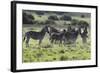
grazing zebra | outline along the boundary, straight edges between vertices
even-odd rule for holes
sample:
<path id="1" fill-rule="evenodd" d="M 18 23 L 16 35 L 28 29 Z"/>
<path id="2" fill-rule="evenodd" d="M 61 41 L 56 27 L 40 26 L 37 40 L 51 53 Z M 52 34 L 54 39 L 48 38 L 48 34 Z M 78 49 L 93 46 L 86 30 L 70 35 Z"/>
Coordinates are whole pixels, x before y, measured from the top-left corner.
<path id="1" fill-rule="evenodd" d="M 58 42 L 60 44 L 62 44 L 63 40 L 65 43 L 65 36 L 66 30 L 64 28 L 63 31 L 58 33 L 53 33 L 50 37 L 51 43 L 55 43 L 53 42 L 57 43 Z"/>
<path id="2" fill-rule="evenodd" d="M 48 26 L 49 33 L 50 37 L 53 33 L 58 33 L 61 32 L 57 29 L 51 26 Z"/>

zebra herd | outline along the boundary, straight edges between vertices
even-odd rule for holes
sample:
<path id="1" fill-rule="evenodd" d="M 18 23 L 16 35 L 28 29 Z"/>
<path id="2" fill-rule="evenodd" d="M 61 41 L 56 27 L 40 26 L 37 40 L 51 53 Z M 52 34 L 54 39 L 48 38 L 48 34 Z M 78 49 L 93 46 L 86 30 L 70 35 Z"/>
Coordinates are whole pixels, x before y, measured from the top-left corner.
<path id="1" fill-rule="evenodd" d="M 56 43 L 60 44 L 64 44 L 65 45 L 69 43 L 72 44 L 70 43 L 75 43 L 78 37 L 78 35 L 80 35 L 84 44 L 85 43 L 87 42 L 88 34 L 88 30 L 87 29 L 89 28 L 85 27 L 76 27 L 72 28 L 71 26 L 67 27 L 67 31 L 66 29 L 61 30 L 63 31 L 56 29 L 56 28 L 49 25 L 47 25 L 45 26 L 41 29 L 42 30 L 38 32 L 34 31 L 30 31 L 26 32 L 24 37 L 23 42 L 26 38 L 26 47 L 29 47 L 29 42 L 30 38 L 34 39 L 35 40 L 39 40 L 39 46 L 41 44 L 43 39 L 44 39 L 46 33 L 48 33 L 50 38 L 48 38 L 52 44 L 58 44 Z"/>

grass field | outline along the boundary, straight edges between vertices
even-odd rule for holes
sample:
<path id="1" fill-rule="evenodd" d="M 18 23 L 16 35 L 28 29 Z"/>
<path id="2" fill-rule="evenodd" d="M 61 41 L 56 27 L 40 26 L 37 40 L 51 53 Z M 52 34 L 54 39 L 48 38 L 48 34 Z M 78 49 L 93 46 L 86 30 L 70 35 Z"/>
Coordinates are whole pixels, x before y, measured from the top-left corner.
<path id="1" fill-rule="evenodd" d="M 62 61 L 67 60 L 65 61 L 72 60 L 87 60 L 91 58 L 91 49 L 90 38 L 88 38 L 88 40 L 86 44 L 83 44 L 81 39 L 79 35 L 78 38 L 76 42 L 76 46 L 75 46 L 72 44 L 67 44 L 64 46 L 65 45 L 61 45 L 59 46 L 58 44 L 54 44 L 52 45 L 48 39 L 49 37 L 47 33 L 45 36 L 45 37 L 42 42 L 41 46 L 38 45 L 38 40 L 35 40 L 31 39 L 29 43 L 29 47 L 26 47 L 26 45 L 24 41 L 23 44 L 23 62 L 27 63 L 30 62 L 41 62 L 56 61 Z M 27 31 L 28 31 L 29 28 L 32 30 L 34 31 L 38 31 L 42 29 L 41 28 L 33 27 L 35 28 L 31 29 L 31 27 L 26 28 L 28 27 L 24 27 L 23 30 L 23 34 Z"/>

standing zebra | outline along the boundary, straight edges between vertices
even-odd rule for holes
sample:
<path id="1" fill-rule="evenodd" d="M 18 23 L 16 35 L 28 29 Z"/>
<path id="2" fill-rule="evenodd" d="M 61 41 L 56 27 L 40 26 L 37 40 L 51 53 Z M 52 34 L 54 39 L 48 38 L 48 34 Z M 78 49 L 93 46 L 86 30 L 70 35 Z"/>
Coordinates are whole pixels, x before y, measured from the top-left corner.
<path id="1" fill-rule="evenodd" d="M 29 42 L 30 38 L 34 39 L 35 40 L 39 40 L 39 45 L 40 45 L 47 31 L 47 33 L 49 33 L 48 28 L 48 26 L 45 26 L 45 28 L 44 26 L 40 32 L 32 31 L 30 31 L 26 32 L 24 37 L 23 42 L 26 38 L 26 47 L 30 46 L 29 45 Z"/>

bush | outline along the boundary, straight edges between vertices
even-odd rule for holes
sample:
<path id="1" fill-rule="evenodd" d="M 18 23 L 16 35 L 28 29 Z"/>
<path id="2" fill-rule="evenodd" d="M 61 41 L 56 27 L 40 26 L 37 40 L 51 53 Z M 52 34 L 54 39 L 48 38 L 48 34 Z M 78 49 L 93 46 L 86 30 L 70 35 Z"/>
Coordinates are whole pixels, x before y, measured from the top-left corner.
<path id="1" fill-rule="evenodd" d="M 81 18 L 85 18 L 85 15 L 81 15 Z"/>
<path id="2" fill-rule="evenodd" d="M 31 14 L 23 13 L 23 24 L 33 24 L 33 20 L 35 19 Z"/>
<path id="3" fill-rule="evenodd" d="M 51 20 L 59 20 L 57 16 L 49 16 L 48 19 Z"/>
<path id="4" fill-rule="evenodd" d="M 55 14 L 62 15 L 65 13 L 65 12 L 58 12 Z M 66 12 L 66 13 L 67 13 L 68 12 Z"/>
<path id="5" fill-rule="evenodd" d="M 57 24 L 55 22 L 51 20 L 47 20 L 46 22 L 45 20 L 45 24 Z"/>
<path id="6" fill-rule="evenodd" d="M 64 20 L 71 21 L 72 20 L 71 16 L 69 16 L 63 15 L 60 19 L 60 20 Z"/>
<path id="7" fill-rule="evenodd" d="M 34 24 L 37 24 L 39 22 L 35 20 L 31 22 Z"/>
<path id="8" fill-rule="evenodd" d="M 71 22 L 71 25 L 75 25 L 74 26 L 78 25 L 79 21 L 75 19 L 74 18 Z"/>
<path id="9" fill-rule="evenodd" d="M 44 15 L 44 12 L 40 11 L 36 11 L 36 14 L 39 15 Z"/>
<path id="10" fill-rule="evenodd" d="M 61 56 L 60 59 L 62 61 L 69 59 L 68 58 L 64 56 Z"/>

